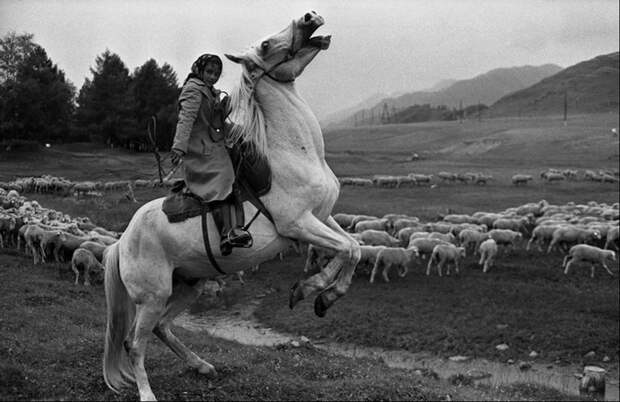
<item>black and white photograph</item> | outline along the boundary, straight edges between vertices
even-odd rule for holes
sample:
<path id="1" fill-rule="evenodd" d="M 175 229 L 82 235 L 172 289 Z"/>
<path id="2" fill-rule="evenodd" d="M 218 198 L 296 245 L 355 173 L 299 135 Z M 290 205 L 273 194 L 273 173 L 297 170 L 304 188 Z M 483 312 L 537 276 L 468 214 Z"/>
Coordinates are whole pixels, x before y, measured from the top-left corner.
<path id="1" fill-rule="evenodd" d="M 620 2 L 607 0 L 0 0 L 0 401 L 76 400 L 345 401 L 619 401 L 620 339 Z"/>

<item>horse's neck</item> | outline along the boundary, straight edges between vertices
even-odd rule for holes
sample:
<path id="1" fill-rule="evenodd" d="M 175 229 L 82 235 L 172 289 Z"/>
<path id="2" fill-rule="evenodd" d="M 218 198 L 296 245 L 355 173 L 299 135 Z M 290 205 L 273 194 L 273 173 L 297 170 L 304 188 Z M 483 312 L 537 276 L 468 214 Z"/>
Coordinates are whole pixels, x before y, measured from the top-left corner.
<path id="1" fill-rule="evenodd" d="M 324 157 L 324 142 L 318 120 L 305 100 L 298 94 L 293 83 L 287 84 L 275 83 L 263 80 L 257 90 L 267 129 L 267 143 L 270 153 L 282 152 L 302 155 L 311 160 L 317 158 L 322 161 Z"/>

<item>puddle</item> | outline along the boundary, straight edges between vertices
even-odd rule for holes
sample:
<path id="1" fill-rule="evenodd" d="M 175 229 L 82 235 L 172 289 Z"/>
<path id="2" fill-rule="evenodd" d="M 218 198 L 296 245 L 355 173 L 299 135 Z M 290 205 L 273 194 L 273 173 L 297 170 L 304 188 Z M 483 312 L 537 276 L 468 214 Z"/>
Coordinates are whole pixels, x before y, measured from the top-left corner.
<path id="1" fill-rule="evenodd" d="M 475 383 L 489 385 L 493 387 L 522 383 L 536 384 L 552 388 L 569 395 L 579 395 L 579 381 L 573 374 L 583 372 L 581 365 L 552 366 L 529 361 L 532 367 L 525 371 L 520 370 L 518 364 L 512 365 L 480 359 L 473 359 L 457 362 L 428 353 L 413 353 L 406 351 L 387 350 L 382 348 L 332 342 L 311 341 L 315 348 L 332 354 L 354 358 L 369 358 L 383 361 L 388 367 L 412 370 L 432 370 L 443 380 L 455 375 L 469 375 L 475 378 L 484 377 L 485 372 L 491 375 L 486 378 L 474 379 Z M 253 346 L 274 346 L 299 341 L 300 337 L 279 332 L 263 325 L 252 315 L 261 300 L 254 300 L 250 304 L 242 306 L 237 305 L 228 310 L 211 310 L 196 315 L 184 313 L 175 319 L 175 324 L 194 332 L 206 331 L 213 336 Z M 618 371 L 607 374 L 605 401 L 619 401 Z"/>

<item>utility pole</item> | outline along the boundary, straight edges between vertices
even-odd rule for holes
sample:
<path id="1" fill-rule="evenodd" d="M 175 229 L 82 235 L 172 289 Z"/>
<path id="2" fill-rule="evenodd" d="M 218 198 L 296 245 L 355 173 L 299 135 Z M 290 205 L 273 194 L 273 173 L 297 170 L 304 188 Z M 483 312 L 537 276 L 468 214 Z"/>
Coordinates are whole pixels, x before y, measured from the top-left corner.
<path id="1" fill-rule="evenodd" d="M 567 95 L 567 91 L 565 88 L 564 93 L 564 109 L 563 107 L 564 113 L 564 126 L 568 125 L 567 124 L 567 114 L 568 102 Z"/>
<path id="2" fill-rule="evenodd" d="M 389 121 L 390 115 L 389 117 L 389 112 L 387 102 L 384 102 L 382 111 L 381 116 L 381 123 L 383 124 L 387 124 Z"/>

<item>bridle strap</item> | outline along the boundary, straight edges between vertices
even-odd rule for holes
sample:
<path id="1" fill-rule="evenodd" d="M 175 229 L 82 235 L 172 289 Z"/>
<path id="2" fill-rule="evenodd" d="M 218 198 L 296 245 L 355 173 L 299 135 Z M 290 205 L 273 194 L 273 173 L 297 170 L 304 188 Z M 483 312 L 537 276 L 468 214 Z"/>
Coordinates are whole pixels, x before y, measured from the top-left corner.
<path id="1" fill-rule="evenodd" d="M 261 69 L 264 73 L 255 79 L 254 85 L 264 76 L 266 76 L 273 80 L 277 82 L 284 83 L 290 83 L 295 81 L 295 78 L 287 80 L 283 80 L 276 77 L 271 74 L 276 68 L 285 63 L 293 59 L 295 55 L 292 51 L 292 47 L 295 42 L 295 33 L 294 29 L 292 35 L 291 44 L 289 48 L 288 47 L 287 57 L 274 65 L 268 70 L 257 64 L 257 67 Z"/>

